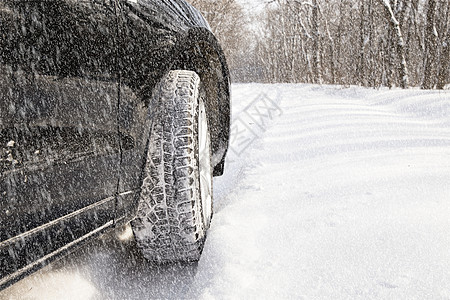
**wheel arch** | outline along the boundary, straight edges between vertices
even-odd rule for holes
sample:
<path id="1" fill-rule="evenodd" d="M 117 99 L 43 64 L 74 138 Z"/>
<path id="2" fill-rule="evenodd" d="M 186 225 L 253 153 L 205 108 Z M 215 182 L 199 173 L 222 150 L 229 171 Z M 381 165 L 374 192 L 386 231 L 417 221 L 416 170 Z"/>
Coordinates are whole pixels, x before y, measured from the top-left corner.
<path id="1" fill-rule="evenodd" d="M 211 133 L 212 158 L 214 169 L 214 176 L 219 176 L 223 174 L 223 170 L 225 157 L 228 147 L 230 132 L 231 106 L 230 83 L 230 77 L 225 56 L 216 38 L 208 29 L 199 27 L 191 29 L 185 37 L 179 42 L 174 55 L 175 58 L 171 69 L 179 69 L 193 71 L 199 75 L 206 94 L 206 109 L 208 113 L 208 120 Z"/>

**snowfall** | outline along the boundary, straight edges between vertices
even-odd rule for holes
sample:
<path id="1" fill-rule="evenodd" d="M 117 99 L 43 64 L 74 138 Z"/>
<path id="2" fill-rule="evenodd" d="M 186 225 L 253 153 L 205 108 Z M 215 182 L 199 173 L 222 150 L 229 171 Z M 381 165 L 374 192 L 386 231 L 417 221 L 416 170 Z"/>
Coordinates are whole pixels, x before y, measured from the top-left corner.
<path id="1" fill-rule="evenodd" d="M 450 299 L 450 91 L 368 89 L 357 87 L 297 85 L 234 84 L 232 88 L 233 102 L 232 137 L 224 176 L 214 179 L 215 214 L 199 264 L 154 265 L 145 261 L 138 252 L 128 229 L 122 232 L 106 235 L 0 293 L 0 299 L 275 299 Z"/>

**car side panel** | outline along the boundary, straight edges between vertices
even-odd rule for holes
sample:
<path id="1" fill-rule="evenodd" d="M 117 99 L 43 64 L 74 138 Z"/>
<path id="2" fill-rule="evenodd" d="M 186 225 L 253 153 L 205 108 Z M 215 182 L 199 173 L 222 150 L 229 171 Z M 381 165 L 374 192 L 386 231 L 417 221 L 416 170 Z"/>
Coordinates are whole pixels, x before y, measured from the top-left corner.
<path id="1" fill-rule="evenodd" d="M 118 133 L 118 81 L 116 37 L 117 24 L 114 7 L 109 0 L 2 1 L 0 3 L 0 245 L 0 285 L 12 275 L 23 272 L 27 267 L 47 258 L 72 242 L 81 239 L 95 230 L 113 222 L 120 156 L 120 145 L 130 139 Z"/>

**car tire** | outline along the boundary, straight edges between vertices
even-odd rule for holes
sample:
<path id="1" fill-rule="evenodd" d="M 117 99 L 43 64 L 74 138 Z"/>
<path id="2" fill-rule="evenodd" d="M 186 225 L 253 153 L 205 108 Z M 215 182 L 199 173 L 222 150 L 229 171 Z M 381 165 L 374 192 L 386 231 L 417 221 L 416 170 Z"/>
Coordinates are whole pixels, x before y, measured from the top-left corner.
<path id="1" fill-rule="evenodd" d="M 199 76 L 195 72 L 178 70 L 169 72 L 159 84 L 155 93 L 158 104 L 152 124 L 137 215 L 131 223 L 137 245 L 142 251 L 145 258 L 160 263 L 180 261 L 197 261 L 200 257 L 212 216 L 212 186 L 211 145 L 204 100 L 204 94 Z"/>

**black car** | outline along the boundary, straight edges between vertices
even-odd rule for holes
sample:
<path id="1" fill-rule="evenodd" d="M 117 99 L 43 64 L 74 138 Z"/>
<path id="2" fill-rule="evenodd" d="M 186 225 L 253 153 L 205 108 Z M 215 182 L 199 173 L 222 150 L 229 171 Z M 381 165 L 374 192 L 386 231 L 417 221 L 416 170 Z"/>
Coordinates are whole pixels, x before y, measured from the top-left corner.
<path id="1" fill-rule="evenodd" d="M 222 175 L 229 136 L 230 113 L 229 75 L 223 52 L 205 20 L 193 7 L 181 0 L 1 0 L 0 5 L 0 290 L 100 233 L 131 222 L 136 242 L 146 258 L 159 262 L 199 260 L 212 214 L 212 176 Z"/>

